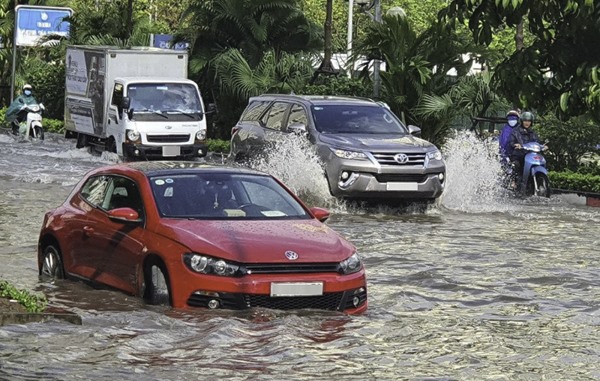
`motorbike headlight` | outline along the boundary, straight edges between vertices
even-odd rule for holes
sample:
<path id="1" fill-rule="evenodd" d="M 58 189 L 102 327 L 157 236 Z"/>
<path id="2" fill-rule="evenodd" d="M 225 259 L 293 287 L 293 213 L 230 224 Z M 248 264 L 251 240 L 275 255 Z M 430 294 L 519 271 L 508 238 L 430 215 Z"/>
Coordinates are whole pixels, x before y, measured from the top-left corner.
<path id="1" fill-rule="evenodd" d="M 208 274 L 233 277 L 242 275 L 239 265 L 225 261 L 225 260 L 214 258 L 212 257 L 194 253 L 186 253 L 184 256 L 184 262 L 187 266 L 189 268 L 195 272 L 203 274 Z"/>
<path id="2" fill-rule="evenodd" d="M 345 260 L 340 262 L 339 265 L 339 272 L 343 274 L 349 274 L 354 273 L 359 271 L 361 267 L 361 261 L 358 254 L 356 253 L 355 253 Z"/>
<path id="3" fill-rule="evenodd" d="M 196 139 L 199 140 L 205 140 L 206 138 L 206 130 L 202 129 L 196 133 Z"/>
<path id="4" fill-rule="evenodd" d="M 133 142 L 134 142 L 140 139 L 140 133 L 136 130 L 127 130 L 127 139 Z"/>
<path id="5" fill-rule="evenodd" d="M 363 153 L 362 152 L 350 151 L 339 149 L 332 149 L 333 153 L 338 157 L 348 159 L 362 160 L 366 160 L 367 156 Z"/>
<path id="6" fill-rule="evenodd" d="M 427 156 L 429 160 L 442 160 L 442 155 L 440 151 L 439 150 L 435 150 L 427 153 Z"/>

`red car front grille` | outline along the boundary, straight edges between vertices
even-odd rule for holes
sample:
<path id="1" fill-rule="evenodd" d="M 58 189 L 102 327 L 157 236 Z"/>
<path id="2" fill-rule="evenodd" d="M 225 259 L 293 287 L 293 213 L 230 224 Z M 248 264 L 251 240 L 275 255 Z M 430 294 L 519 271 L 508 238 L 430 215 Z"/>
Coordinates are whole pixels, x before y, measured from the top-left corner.
<path id="1" fill-rule="evenodd" d="M 293 273 L 312 273 L 339 272 L 339 267 L 338 263 L 299 263 L 289 264 L 246 264 L 243 266 L 247 272 L 254 274 L 270 274 Z"/>

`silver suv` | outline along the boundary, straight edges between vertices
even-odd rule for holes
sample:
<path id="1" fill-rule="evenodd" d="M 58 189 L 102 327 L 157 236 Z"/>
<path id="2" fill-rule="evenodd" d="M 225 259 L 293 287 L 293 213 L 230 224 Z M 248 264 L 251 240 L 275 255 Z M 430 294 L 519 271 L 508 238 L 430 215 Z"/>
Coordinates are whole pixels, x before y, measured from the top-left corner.
<path id="1" fill-rule="evenodd" d="M 325 166 L 325 170 L 331 194 L 337 197 L 352 199 L 388 199 L 432 201 L 443 193 L 445 179 L 445 165 L 441 153 L 435 145 L 419 138 L 420 128 L 413 126 L 406 127 L 385 104 L 368 99 L 332 96 L 305 96 L 272 94 L 251 98 L 238 123 L 232 128 L 231 155 L 236 161 L 251 157 L 265 149 L 274 149 L 282 134 L 294 133 L 305 134 L 316 149 Z"/>

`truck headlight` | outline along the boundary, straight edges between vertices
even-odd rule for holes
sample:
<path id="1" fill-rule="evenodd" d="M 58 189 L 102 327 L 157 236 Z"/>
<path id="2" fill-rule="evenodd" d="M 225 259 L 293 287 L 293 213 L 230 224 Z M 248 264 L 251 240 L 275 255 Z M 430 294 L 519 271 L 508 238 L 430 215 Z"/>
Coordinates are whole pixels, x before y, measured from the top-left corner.
<path id="1" fill-rule="evenodd" d="M 233 277 L 242 275 L 239 265 L 220 259 L 194 253 L 186 253 L 184 256 L 184 262 L 187 266 L 189 268 L 195 272 L 203 274 L 208 274 Z"/>
<path id="2" fill-rule="evenodd" d="M 338 157 L 348 159 L 362 160 L 366 160 L 368 158 L 367 157 L 364 153 L 360 152 L 344 150 L 340 149 L 332 149 L 333 153 Z"/>
<path id="3" fill-rule="evenodd" d="M 134 142 L 140 139 L 140 133 L 136 130 L 127 130 L 127 139 L 133 142 Z"/>
<path id="4" fill-rule="evenodd" d="M 427 153 L 427 156 L 429 160 L 442 160 L 442 155 L 440 151 L 439 150 L 435 150 Z"/>
<path id="5" fill-rule="evenodd" d="M 355 253 L 345 260 L 340 262 L 338 266 L 339 266 L 339 270 L 338 271 L 343 274 L 349 274 L 354 273 L 359 271 L 361 267 L 361 261 L 358 254 L 356 253 Z"/>
<path id="6" fill-rule="evenodd" d="M 205 140 L 206 138 L 206 130 L 202 129 L 196 133 L 196 140 Z"/>

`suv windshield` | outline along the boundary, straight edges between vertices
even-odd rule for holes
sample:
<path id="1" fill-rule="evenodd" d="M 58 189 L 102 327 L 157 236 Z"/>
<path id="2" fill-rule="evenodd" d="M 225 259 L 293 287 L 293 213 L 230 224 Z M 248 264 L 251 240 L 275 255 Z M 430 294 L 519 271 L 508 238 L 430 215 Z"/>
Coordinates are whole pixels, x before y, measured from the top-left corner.
<path id="1" fill-rule="evenodd" d="M 385 107 L 377 106 L 335 105 L 316 105 L 311 107 L 316 129 L 322 133 L 329 133 L 368 134 L 409 134 L 408 130 L 392 112 Z"/>

